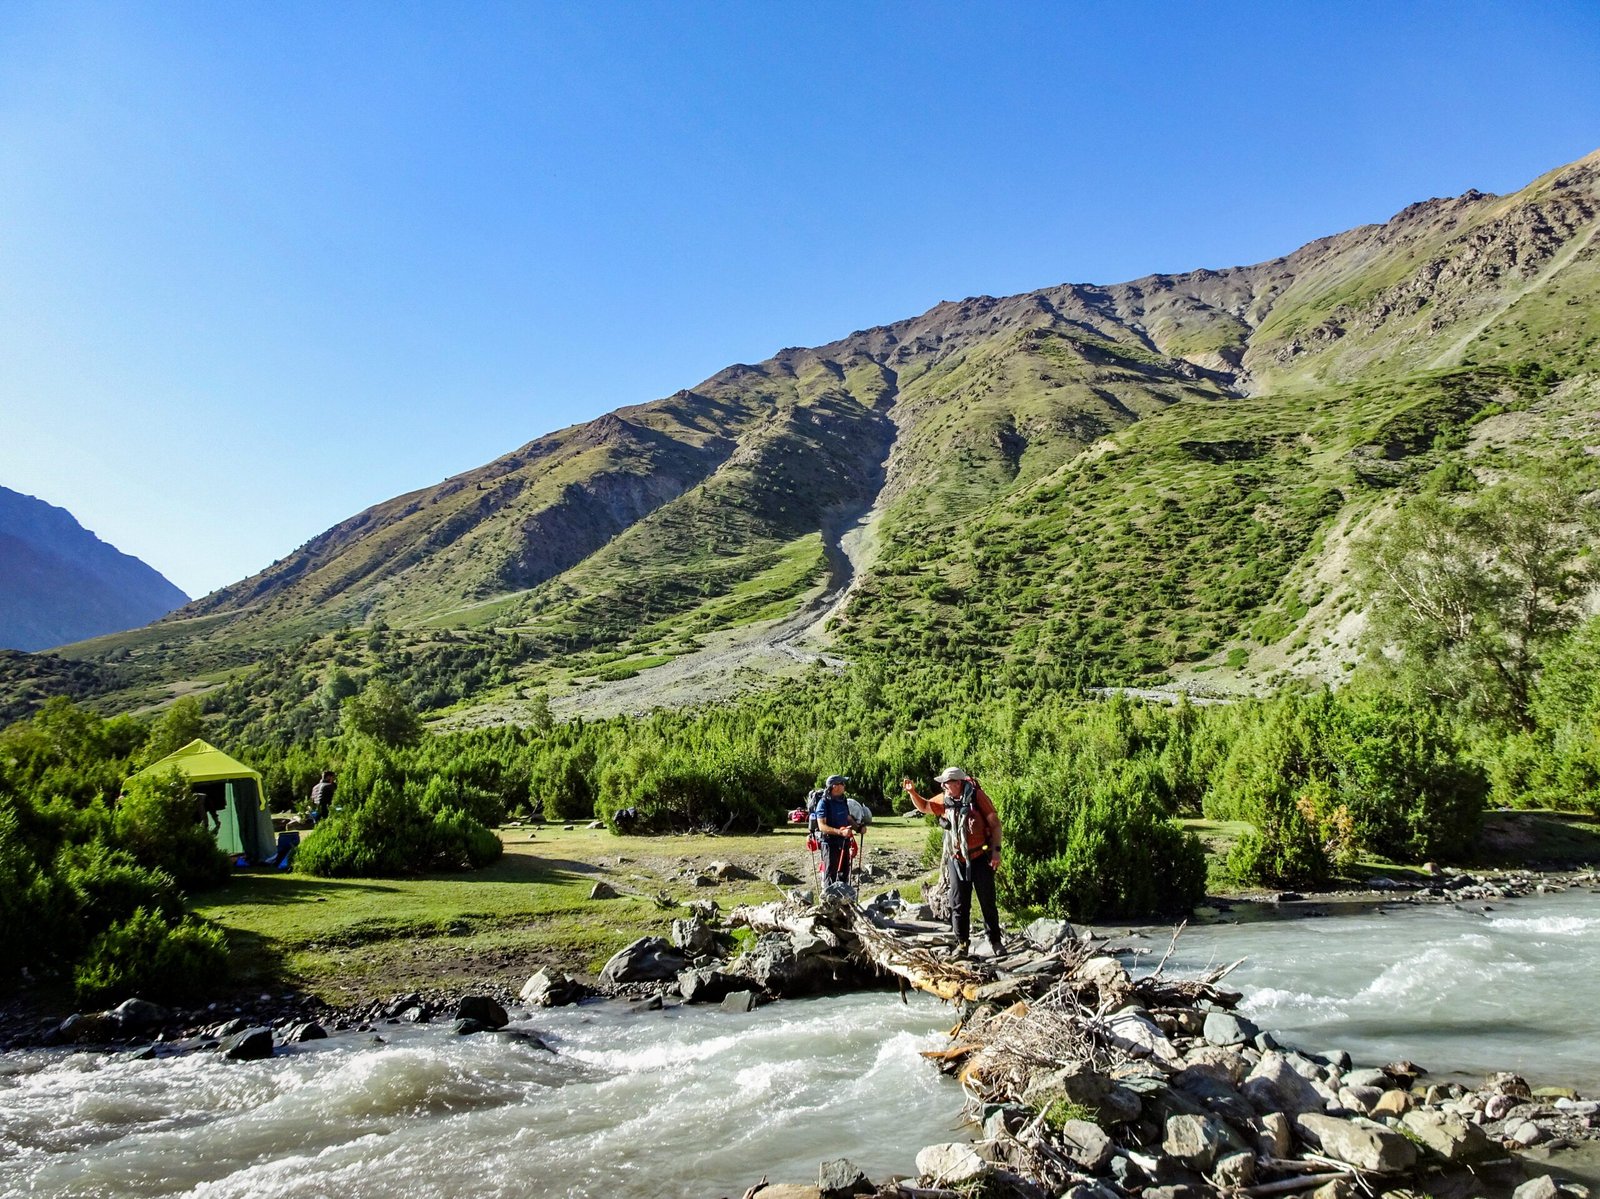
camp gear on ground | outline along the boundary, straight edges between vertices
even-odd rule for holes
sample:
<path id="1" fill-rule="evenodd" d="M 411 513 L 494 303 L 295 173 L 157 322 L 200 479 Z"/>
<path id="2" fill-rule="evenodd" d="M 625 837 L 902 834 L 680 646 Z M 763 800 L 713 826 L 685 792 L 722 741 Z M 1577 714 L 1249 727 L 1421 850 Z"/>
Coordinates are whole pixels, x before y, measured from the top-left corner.
<path id="1" fill-rule="evenodd" d="M 275 834 L 269 813 L 264 808 L 261 775 L 203 740 L 196 739 L 131 777 L 160 776 L 176 769 L 203 799 L 204 810 L 213 814 L 216 820 L 206 819 L 206 825 L 224 852 L 256 862 L 271 860 L 275 846 Z"/>

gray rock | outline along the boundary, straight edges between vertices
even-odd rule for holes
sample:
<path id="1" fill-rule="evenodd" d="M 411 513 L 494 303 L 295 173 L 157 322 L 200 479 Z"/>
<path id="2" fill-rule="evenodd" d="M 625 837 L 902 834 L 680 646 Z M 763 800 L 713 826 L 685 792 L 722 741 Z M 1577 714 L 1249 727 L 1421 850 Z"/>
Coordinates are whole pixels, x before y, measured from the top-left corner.
<path id="1" fill-rule="evenodd" d="M 1434 1153 L 1450 1162 L 1457 1163 L 1474 1161 L 1497 1153 L 1497 1149 L 1482 1130 L 1459 1115 L 1439 1111 L 1416 1110 L 1405 1113 L 1401 1118 L 1401 1127 Z"/>
<path id="2" fill-rule="evenodd" d="M 236 1017 L 224 1022 L 212 1031 L 212 1035 L 219 1038 L 226 1038 L 248 1029 L 251 1025 L 244 1019 Z M 396 1017 L 399 1013 L 399 1009 L 388 1014 Z"/>
<path id="3" fill-rule="evenodd" d="M 498 1030 L 490 1030 L 490 1035 L 509 1044 L 519 1045 L 539 1051 L 554 1053 L 553 1049 L 536 1034 L 525 1030 L 502 1029 Z"/>
<path id="4" fill-rule="evenodd" d="M 1223 1188 L 1243 1188 L 1253 1184 L 1256 1176 L 1256 1159 L 1253 1153 L 1246 1151 L 1238 1151 L 1221 1155 L 1211 1170 L 1211 1177 L 1217 1186 Z"/>
<path id="5" fill-rule="evenodd" d="M 218 1051 L 225 1059 L 241 1061 L 266 1059 L 275 1051 L 271 1029 L 256 1026 L 234 1034 L 223 1039 L 218 1047 Z"/>
<path id="6" fill-rule="evenodd" d="M 1113 1155 L 1115 1147 L 1113 1141 L 1096 1123 L 1080 1120 L 1066 1120 L 1058 1133 L 1061 1150 L 1075 1163 L 1090 1173 L 1098 1173 L 1108 1164 Z"/>
<path id="7" fill-rule="evenodd" d="M 1242 1149 L 1231 1129 L 1219 1119 L 1208 1115 L 1180 1114 L 1166 1118 L 1162 1152 L 1193 1170 L 1208 1171 L 1220 1154 L 1227 1150 L 1237 1151 Z"/>
<path id="8" fill-rule="evenodd" d="M 404 1022 L 419 1024 L 426 1024 L 431 1022 L 431 1013 L 425 1005 L 415 1005 L 405 1009 L 399 1014 L 398 1019 Z"/>
<path id="9" fill-rule="evenodd" d="M 1552 1176 L 1544 1174 L 1523 1183 L 1514 1190 L 1512 1199 L 1559 1199 L 1560 1190 Z"/>
<path id="10" fill-rule="evenodd" d="M 1205 1065 L 1191 1065 L 1173 1076 L 1171 1080 L 1173 1086 L 1200 1102 L 1207 1111 L 1224 1119 L 1238 1127 L 1247 1127 L 1254 1118 L 1254 1110 L 1233 1085 L 1228 1074 L 1218 1067 Z"/>
<path id="11" fill-rule="evenodd" d="M 1268 1051 L 1254 1068 L 1241 1087 L 1245 1098 L 1261 1113 L 1280 1112 L 1295 1115 L 1305 1112 L 1320 1112 L 1325 1110 L 1326 1100 L 1314 1085 L 1295 1070 L 1283 1054 Z"/>
<path id="12" fill-rule="evenodd" d="M 617 890 L 608 882 L 601 880 L 594 884 L 589 895 L 590 900 L 599 900 L 614 899 L 619 897 Z"/>
<path id="13" fill-rule="evenodd" d="M 1340 1105 L 1351 1111 L 1370 1115 L 1385 1092 L 1377 1087 L 1347 1085 L 1340 1088 L 1337 1094 Z"/>
<path id="14" fill-rule="evenodd" d="M 846 1158 L 821 1162 L 819 1166 L 818 1189 L 822 1199 L 843 1199 L 848 1196 L 873 1193 L 875 1188 L 866 1174 Z"/>
<path id="15" fill-rule="evenodd" d="M 171 1017 L 167 1009 L 139 998 L 129 998 L 108 1013 L 124 1030 L 137 1031 L 153 1027 L 166 1023 Z"/>
<path id="16" fill-rule="evenodd" d="M 471 1035 L 484 1032 L 491 1031 L 490 1026 L 479 1020 L 468 1018 L 460 1018 L 455 1021 L 453 1027 L 454 1033 L 459 1036 Z"/>
<path id="17" fill-rule="evenodd" d="M 1381 1173 L 1400 1173 L 1410 1169 L 1416 1163 L 1417 1149 L 1405 1136 L 1376 1124 L 1356 1122 L 1307 1111 L 1296 1118 L 1295 1126 L 1302 1136 L 1329 1156 L 1360 1169 Z"/>
<path id="18" fill-rule="evenodd" d="M 458 1020 L 471 1020 L 493 1029 L 504 1027 L 510 1020 L 504 1008 L 492 997 L 485 995 L 466 995 L 459 1000 L 455 1015 Z"/>
<path id="19" fill-rule="evenodd" d="M 630 983 L 664 981 L 674 981 L 687 964 L 684 953 L 670 946 L 663 938 L 652 936 L 637 939 L 608 960 L 600 975 L 602 985 L 616 986 Z"/>
<path id="20" fill-rule="evenodd" d="M 1237 1048 L 1225 1048 L 1202 1043 L 1190 1048 L 1185 1055 L 1185 1065 L 1213 1068 L 1225 1075 L 1230 1083 L 1236 1087 L 1241 1084 L 1251 1068 L 1250 1064 Z"/>
<path id="21" fill-rule="evenodd" d="M 716 900 L 711 899 L 690 900 L 687 906 L 692 915 L 709 924 L 714 924 L 718 921 L 720 913 L 720 907 Z"/>
<path id="22" fill-rule="evenodd" d="M 789 872 L 780 868 L 776 868 L 768 873 L 768 881 L 779 887 L 794 887 L 800 885 L 801 880 Z"/>
<path id="23" fill-rule="evenodd" d="M 1263 1031 L 1254 1038 L 1252 1043 L 1254 1048 L 1263 1053 L 1285 1051 L 1285 1046 L 1271 1032 Z"/>
<path id="24" fill-rule="evenodd" d="M 1343 1080 L 1344 1084 L 1351 1087 L 1375 1087 L 1382 1091 L 1390 1089 L 1393 1085 L 1388 1075 L 1382 1070 L 1370 1068 L 1355 1070 L 1349 1070 L 1345 1072 Z"/>
<path id="25" fill-rule="evenodd" d="M 1030 923 L 1023 931 L 1024 938 L 1031 944 L 1040 949 L 1049 951 L 1074 938 L 1074 929 L 1066 920 L 1039 918 Z"/>
<path id="26" fill-rule="evenodd" d="M 1550 1138 L 1548 1133 L 1532 1120 L 1513 1118 L 1505 1123 L 1502 1132 L 1503 1139 L 1520 1148 L 1528 1148 L 1539 1144 Z"/>
<path id="27" fill-rule="evenodd" d="M 1127 1008 L 1111 1016 L 1103 1026 L 1108 1040 L 1115 1046 L 1136 1057 L 1147 1057 L 1170 1069 L 1182 1068 L 1182 1058 L 1170 1041 L 1149 1016 L 1137 1008 Z"/>
<path id="28" fill-rule="evenodd" d="M 680 972 L 677 983 L 679 992 L 686 1003 L 694 1004 L 709 1003 L 720 1003 L 729 993 L 742 985 L 744 980 L 738 980 L 720 971 L 709 969 L 691 969 Z"/>
<path id="29" fill-rule="evenodd" d="M 752 1011 L 756 1005 L 756 996 L 754 992 L 748 991 L 735 991 L 727 994 L 722 1000 L 720 1006 L 725 1011 L 741 1013 Z"/>
<path id="30" fill-rule="evenodd" d="M 52 1039 L 60 1043 L 77 1044 L 100 1042 L 115 1036 L 122 1031 L 119 1022 L 108 1012 L 78 1013 L 70 1015 L 55 1028 Z"/>
<path id="31" fill-rule="evenodd" d="M 944 1143 L 927 1146 L 917 1153 L 915 1161 L 919 1177 L 926 1180 L 933 1186 L 954 1189 L 958 1189 L 980 1183 L 993 1172 L 993 1165 L 985 1161 L 966 1143 Z"/>
<path id="32" fill-rule="evenodd" d="M 1261 1116 L 1260 1121 L 1262 1132 L 1262 1149 L 1267 1155 L 1282 1159 L 1289 1158 L 1293 1150 L 1293 1131 L 1290 1117 L 1281 1112 L 1269 1112 Z"/>
<path id="33" fill-rule="evenodd" d="M 700 957 L 714 953 L 718 946 L 718 936 L 715 930 L 697 917 L 692 917 L 685 919 L 673 919 L 671 927 L 671 943 L 690 957 Z"/>
<path id="34" fill-rule="evenodd" d="M 1213 1045 L 1227 1047 L 1251 1042 L 1262 1031 L 1253 1022 L 1234 1014 L 1222 1011 L 1212 1011 L 1205 1014 L 1203 1034 L 1206 1041 Z"/>
<path id="35" fill-rule="evenodd" d="M 1062 1194 L 1062 1199 L 1121 1199 L 1120 1193 L 1103 1183 L 1092 1181 L 1077 1182 Z"/>
<path id="36" fill-rule="evenodd" d="M 294 1024 L 288 1027 L 281 1038 L 284 1044 L 301 1043 L 328 1038 L 328 1034 L 325 1028 L 315 1021 L 308 1021 Z"/>
<path id="37" fill-rule="evenodd" d="M 521 991 L 519 998 L 522 1003 L 535 1007 L 551 1007 L 564 1006 L 578 1003 L 588 996 L 589 988 L 568 974 L 553 975 L 549 971 L 542 969 L 528 979 Z"/>
<path id="38" fill-rule="evenodd" d="M 756 877 L 753 873 L 746 869 L 730 862 L 718 861 L 712 861 L 706 865 L 706 873 L 716 879 L 723 881 L 750 880 Z"/>

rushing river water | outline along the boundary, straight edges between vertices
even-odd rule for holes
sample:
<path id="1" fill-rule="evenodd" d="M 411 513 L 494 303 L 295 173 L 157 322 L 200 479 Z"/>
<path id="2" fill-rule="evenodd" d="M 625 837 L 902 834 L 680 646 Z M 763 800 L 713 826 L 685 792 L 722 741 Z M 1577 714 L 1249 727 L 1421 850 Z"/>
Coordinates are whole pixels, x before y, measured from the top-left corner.
<path id="1" fill-rule="evenodd" d="M 457 1037 L 444 1027 L 383 1026 L 384 1045 L 357 1034 L 291 1048 L 262 1063 L 227 1063 L 206 1054 L 148 1062 L 121 1055 L 33 1051 L 0 1056 L 0 1195 L 241 1197 L 246 1196 L 736 1196 L 765 1172 L 775 1181 L 814 1180 L 818 1160 L 847 1156 L 876 1178 L 910 1170 L 918 1147 L 957 1135 L 961 1091 L 917 1054 L 939 1043 L 950 1011 L 926 998 L 904 1006 L 891 993 L 780 1003 L 741 1016 L 697 1007 L 638 1014 L 608 1003 L 539 1013 L 528 1022 L 558 1050 L 553 1056 L 492 1036 Z M 1407 1055 L 1438 1073 L 1513 1068 L 1533 1079 L 1600 1093 L 1600 896 L 1575 892 L 1490 905 L 1409 907 L 1326 918 L 1190 928 L 1167 970 L 1174 973 L 1249 956 L 1230 981 L 1248 993 L 1247 1014 L 1305 1048 L 1343 1048 L 1371 1065 Z M 1166 946 L 1167 934 L 1152 930 L 1144 969 Z"/>

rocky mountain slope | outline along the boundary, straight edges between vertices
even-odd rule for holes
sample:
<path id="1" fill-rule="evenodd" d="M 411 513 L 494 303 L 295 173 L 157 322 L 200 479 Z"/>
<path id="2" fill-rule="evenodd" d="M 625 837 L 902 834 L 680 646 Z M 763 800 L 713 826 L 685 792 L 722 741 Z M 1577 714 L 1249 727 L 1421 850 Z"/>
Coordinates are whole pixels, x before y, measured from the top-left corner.
<path id="1" fill-rule="evenodd" d="M 1334 668 L 1350 628 L 1337 568 L 1348 537 L 1442 460 L 1487 452 L 1511 415 L 1515 449 L 1591 436 L 1600 341 L 1600 151 L 1502 197 L 1474 193 L 1413 204 L 1384 224 L 1359 227 L 1252 266 L 942 303 L 919 316 L 725 370 L 693 388 L 539 438 L 481 468 L 359 513 L 257 575 L 196 602 L 163 622 L 160 635 L 80 646 L 81 657 L 128 657 L 160 675 L 245 666 L 297 643 L 299 685 L 314 687 L 335 655 L 356 669 L 403 650 L 426 706 L 522 698 L 531 686 L 587 686 L 698 652 L 702 638 L 787 616 L 852 574 L 838 532 L 870 513 L 871 546 L 828 635 L 845 653 L 955 657 L 987 670 L 1048 670 L 1099 682 Z M 360 653 L 341 630 L 364 626 L 382 632 Z"/>
<path id="2" fill-rule="evenodd" d="M 147 564 L 108 545 L 83 527 L 67 511 L 34 498 L 0 486 L 0 648 L 36 650 L 145 625 L 187 602 L 187 596 Z"/>

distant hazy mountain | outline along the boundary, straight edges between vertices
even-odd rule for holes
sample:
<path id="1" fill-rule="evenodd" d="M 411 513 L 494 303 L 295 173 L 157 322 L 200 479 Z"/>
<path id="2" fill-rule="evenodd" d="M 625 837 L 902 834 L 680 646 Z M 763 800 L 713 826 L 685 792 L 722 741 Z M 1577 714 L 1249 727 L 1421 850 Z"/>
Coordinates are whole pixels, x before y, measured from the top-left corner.
<path id="1" fill-rule="evenodd" d="M 80 525 L 70 513 L 38 499 L 0 486 L 0 648 L 36 650 L 145 625 L 187 602 L 188 597 L 152 567 L 106 543 Z"/>

